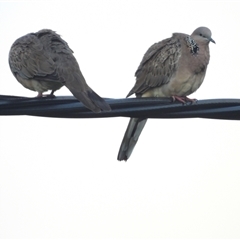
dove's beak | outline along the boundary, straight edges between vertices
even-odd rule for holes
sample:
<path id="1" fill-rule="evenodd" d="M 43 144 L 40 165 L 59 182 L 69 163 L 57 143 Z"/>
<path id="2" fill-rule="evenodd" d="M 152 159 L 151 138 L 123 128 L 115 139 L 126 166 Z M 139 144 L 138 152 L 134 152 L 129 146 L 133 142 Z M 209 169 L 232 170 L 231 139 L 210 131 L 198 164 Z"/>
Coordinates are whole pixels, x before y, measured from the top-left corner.
<path id="1" fill-rule="evenodd" d="M 213 42 L 215 44 L 217 43 L 211 38 L 209 38 L 209 41 Z"/>

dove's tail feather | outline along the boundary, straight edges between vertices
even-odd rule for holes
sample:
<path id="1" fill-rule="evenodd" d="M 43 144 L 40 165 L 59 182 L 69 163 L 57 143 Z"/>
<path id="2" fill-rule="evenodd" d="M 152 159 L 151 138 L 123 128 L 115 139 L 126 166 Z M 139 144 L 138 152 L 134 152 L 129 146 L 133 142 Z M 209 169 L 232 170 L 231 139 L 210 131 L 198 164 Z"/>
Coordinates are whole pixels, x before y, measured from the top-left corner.
<path id="1" fill-rule="evenodd" d="M 130 120 L 123 139 L 120 147 L 117 159 L 121 161 L 122 160 L 128 161 L 127 160 L 130 156 L 134 148 L 143 129 L 147 121 L 147 119 L 137 118 L 131 118 Z"/>
<path id="2" fill-rule="evenodd" d="M 89 109 L 94 112 L 99 113 L 97 112 L 107 111 L 111 111 L 111 108 L 107 102 L 91 89 L 89 89 L 85 91 L 77 91 L 70 89 L 69 89 L 76 98 L 81 102 Z"/>
<path id="3" fill-rule="evenodd" d="M 65 86 L 70 90 L 74 97 L 75 97 L 81 102 L 88 108 L 92 111 L 96 113 L 98 113 L 104 111 L 111 111 L 111 108 L 108 103 L 107 104 L 103 98 L 102 98 L 89 87 L 85 87 L 85 90 L 80 90 L 81 88 L 74 86 L 75 85 L 71 82 L 72 83 L 65 82 Z"/>
<path id="4" fill-rule="evenodd" d="M 60 72 L 59 75 L 61 75 L 63 80 L 63 84 L 70 90 L 73 95 L 89 109 L 94 112 L 98 113 L 104 111 L 111 111 L 111 108 L 108 103 L 89 87 L 86 82 L 81 72 L 78 64 L 73 56 L 70 57 L 72 57 L 71 61 L 66 63 L 65 59 L 62 59 L 62 61 L 59 67 L 58 71 Z"/>
<path id="5" fill-rule="evenodd" d="M 111 108 L 109 104 L 95 92 L 92 90 L 91 90 L 86 93 L 88 93 L 88 97 L 93 101 L 93 103 L 103 111 L 111 111 Z"/>

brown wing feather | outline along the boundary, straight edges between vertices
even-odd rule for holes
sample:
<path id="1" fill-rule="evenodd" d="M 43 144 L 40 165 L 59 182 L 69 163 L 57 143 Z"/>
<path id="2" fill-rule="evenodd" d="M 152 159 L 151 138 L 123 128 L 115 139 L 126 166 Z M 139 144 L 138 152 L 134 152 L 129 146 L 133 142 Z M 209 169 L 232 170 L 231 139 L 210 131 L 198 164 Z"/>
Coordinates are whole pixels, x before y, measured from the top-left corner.
<path id="1" fill-rule="evenodd" d="M 19 76 L 24 79 L 31 79 L 47 81 L 59 81 L 56 71 L 56 67 L 55 63 L 49 54 L 45 51 L 42 43 L 35 34 L 28 34 L 16 40 L 12 46 L 9 55 L 9 64 L 12 71 L 16 78 Z"/>
<path id="2" fill-rule="evenodd" d="M 50 35 L 45 33 L 43 29 L 40 34 L 43 42 L 49 42 L 49 37 L 51 38 L 49 51 L 51 52 L 51 56 L 54 58 L 56 63 L 58 76 L 60 81 L 71 91 L 73 95 L 87 107 L 95 112 L 106 111 L 110 111 L 111 109 L 109 105 L 97 94 L 88 86 L 82 74 L 79 66 L 73 54 L 73 52 L 68 45 L 59 35 L 52 31 Z M 49 47 L 46 43 L 46 49 Z"/>
<path id="3" fill-rule="evenodd" d="M 178 60 L 181 54 L 180 49 L 180 41 L 176 38 L 172 37 L 164 40 L 155 44 L 151 46 L 145 54 L 135 74 L 136 78 L 136 83 L 127 96 L 128 97 L 134 93 L 138 96 L 141 96 L 145 92 L 151 88 L 158 87 L 169 82 L 177 67 Z"/>

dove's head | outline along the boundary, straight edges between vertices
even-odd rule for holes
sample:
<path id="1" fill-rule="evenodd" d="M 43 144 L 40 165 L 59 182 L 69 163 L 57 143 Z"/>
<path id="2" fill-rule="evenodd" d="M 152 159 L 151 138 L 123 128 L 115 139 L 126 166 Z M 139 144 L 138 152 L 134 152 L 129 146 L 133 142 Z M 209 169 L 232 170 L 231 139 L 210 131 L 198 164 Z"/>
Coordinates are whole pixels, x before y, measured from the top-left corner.
<path id="1" fill-rule="evenodd" d="M 201 41 L 199 42 L 204 42 L 209 43 L 210 41 L 214 43 L 216 42 L 211 38 L 212 33 L 211 35 L 211 30 L 206 27 L 200 27 L 195 30 L 194 31 L 191 35 L 192 38 L 198 42 Z"/>

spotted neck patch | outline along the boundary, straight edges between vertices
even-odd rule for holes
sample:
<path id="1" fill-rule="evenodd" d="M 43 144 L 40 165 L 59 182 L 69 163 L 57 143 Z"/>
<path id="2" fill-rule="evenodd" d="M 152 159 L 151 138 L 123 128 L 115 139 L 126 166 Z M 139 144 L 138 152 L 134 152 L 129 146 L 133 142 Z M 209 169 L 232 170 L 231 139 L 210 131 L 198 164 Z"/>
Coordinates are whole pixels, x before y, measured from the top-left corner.
<path id="1" fill-rule="evenodd" d="M 187 36 L 186 39 L 187 46 L 190 48 L 190 52 L 194 55 L 198 54 L 199 48 L 196 42 L 189 36 Z"/>

